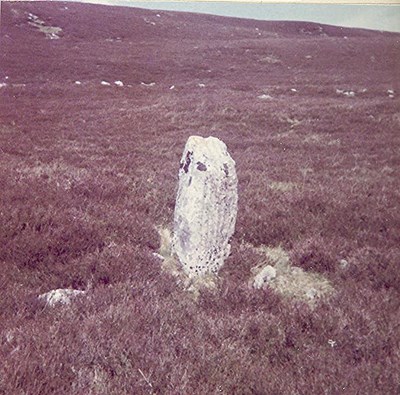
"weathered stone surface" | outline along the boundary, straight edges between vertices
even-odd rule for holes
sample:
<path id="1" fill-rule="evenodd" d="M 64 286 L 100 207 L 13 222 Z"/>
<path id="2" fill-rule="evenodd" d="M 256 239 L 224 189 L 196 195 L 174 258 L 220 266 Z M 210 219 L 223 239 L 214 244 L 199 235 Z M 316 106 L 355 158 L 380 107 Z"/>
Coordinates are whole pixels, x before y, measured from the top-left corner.
<path id="1" fill-rule="evenodd" d="M 76 290 L 72 289 L 55 289 L 57 290 L 52 290 L 39 296 L 39 299 L 44 300 L 48 305 L 52 307 L 57 304 L 68 304 L 71 300 L 73 298 L 79 295 L 81 295 L 85 294 L 85 291 Z"/>
<path id="2" fill-rule="evenodd" d="M 275 278 L 276 278 L 277 274 L 277 271 L 273 266 L 267 265 L 255 276 L 253 286 L 257 289 L 261 289 L 264 285 L 266 283 L 270 281 Z"/>
<path id="3" fill-rule="evenodd" d="M 342 258 L 339 262 L 340 268 L 343 269 L 347 268 L 349 264 L 347 260 L 343 259 Z"/>
<path id="4" fill-rule="evenodd" d="M 187 142 L 182 156 L 179 174 L 179 184 L 174 216 L 173 253 L 177 255 L 186 273 L 190 276 L 203 275 L 207 273 L 217 273 L 230 253 L 230 239 L 234 232 L 236 219 L 238 198 L 237 191 L 237 179 L 234 160 L 230 156 L 224 143 L 216 137 L 203 138 L 198 136 L 190 136 Z"/>

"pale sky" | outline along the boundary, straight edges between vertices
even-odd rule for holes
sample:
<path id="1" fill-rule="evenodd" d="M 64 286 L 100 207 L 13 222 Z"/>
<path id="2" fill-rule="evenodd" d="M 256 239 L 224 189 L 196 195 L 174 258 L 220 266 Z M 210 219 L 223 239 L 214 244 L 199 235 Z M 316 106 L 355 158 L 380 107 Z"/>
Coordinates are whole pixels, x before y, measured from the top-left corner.
<path id="1" fill-rule="evenodd" d="M 400 32 L 400 3 L 389 5 L 372 5 L 324 4 L 303 4 L 280 3 L 268 4 L 222 1 L 204 1 L 192 2 L 188 1 L 172 2 L 164 2 L 117 0 L 81 0 L 81 2 L 97 3 L 101 4 L 130 6 L 150 9 L 182 11 L 220 15 L 265 20 L 289 20 L 308 21 L 350 27 L 355 27 Z"/>

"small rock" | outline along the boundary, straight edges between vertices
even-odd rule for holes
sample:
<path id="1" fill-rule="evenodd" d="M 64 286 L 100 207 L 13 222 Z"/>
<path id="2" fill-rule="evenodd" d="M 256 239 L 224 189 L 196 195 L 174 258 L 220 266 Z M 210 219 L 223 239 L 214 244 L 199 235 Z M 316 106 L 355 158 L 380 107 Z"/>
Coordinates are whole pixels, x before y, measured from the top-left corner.
<path id="1" fill-rule="evenodd" d="M 57 290 L 52 290 L 39 296 L 38 298 L 45 301 L 48 305 L 52 307 L 58 303 L 62 304 L 66 304 L 70 303 L 71 299 L 79 295 L 81 295 L 85 294 L 85 291 L 76 290 L 72 289 L 55 289 Z"/>
<path id="2" fill-rule="evenodd" d="M 122 81 L 118 80 L 114 82 L 115 84 L 116 85 L 120 87 L 122 87 L 124 85 Z"/>
<path id="3" fill-rule="evenodd" d="M 297 92 L 297 89 L 293 88 L 291 88 L 292 93 L 293 92 Z"/>
<path id="4" fill-rule="evenodd" d="M 336 346 L 336 341 L 335 341 L 331 339 L 330 340 L 329 338 L 328 343 L 332 348 Z"/>
<path id="5" fill-rule="evenodd" d="M 76 86 L 77 85 L 81 85 L 81 82 L 79 81 L 75 81 Z"/>
<path id="6" fill-rule="evenodd" d="M 111 84 L 109 82 L 105 81 L 101 81 L 101 85 L 106 86 L 110 86 Z"/>
<path id="7" fill-rule="evenodd" d="M 336 89 L 336 93 L 338 94 L 342 94 L 349 97 L 353 97 L 355 96 L 355 92 L 350 90 Z"/>
<path id="8" fill-rule="evenodd" d="M 271 100 L 272 98 L 271 96 L 266 94 L 261 94 L 263 95 L 259 95 L 258 98 L 264 100 Z"/>
<path id="9" fill-rule="evenodd" d="M 339 262 L 340 268 L 345 269 L 349 264 L 347 260 L 343 259 L 342 258 Z"/>
<path id="10" fill-rule="evenodd" d="M 172 85 L 172 87 L 171 85 L 169 89 L 171 90 L 175 89 L 175 85 Z"/>
<path id="11" fill-rule="evenodd" d="M 314 299 L 317 295 L 317 290 L 314 288 L 309 288 L 311 289 L 307 290 L 306 295 L 309 299 Z"/>
<path id="12" fill-rule="evenodd" d="M 270 265 L 267 265 L 255 276 L 253 286 L 257 289 L 261 289 L 265 283 L 270 281 L 275 278 L 276 278 L 277 272 L 275 268 Z"/>

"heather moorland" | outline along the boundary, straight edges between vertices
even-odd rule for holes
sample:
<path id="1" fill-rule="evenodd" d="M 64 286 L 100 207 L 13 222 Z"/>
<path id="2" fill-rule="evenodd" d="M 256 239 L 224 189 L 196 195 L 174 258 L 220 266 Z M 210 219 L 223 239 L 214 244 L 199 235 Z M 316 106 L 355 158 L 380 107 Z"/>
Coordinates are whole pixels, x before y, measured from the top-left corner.
<path id="1" fill-rule="evenodd" d="M 61 2 L 1 2 L 0 59 L 0 394 L 115 394 L 291 394 L 399 394 L 400 179 L 399 175 L 400 111 L 399 104 L 400 34 L 298 22 L 268 22 L 184 13 Z M 239 192 L 238 214 L 231 252 L 212 288 L 201 287 L 195 292 L 158 259 L 166 247 L 173 220 L 179 162 L 188 136 L 215 136 L 225 142 L 236 164 Z M 297 268 L 298 277 L 288 276 L 255 289 L 251 281 L 255 268 L 266 263 Z M 86 291 L 68 304 L 50 305 L 37 297 L 58 287 Z M 324 283 L 326 293 L 303 292 Z"/>

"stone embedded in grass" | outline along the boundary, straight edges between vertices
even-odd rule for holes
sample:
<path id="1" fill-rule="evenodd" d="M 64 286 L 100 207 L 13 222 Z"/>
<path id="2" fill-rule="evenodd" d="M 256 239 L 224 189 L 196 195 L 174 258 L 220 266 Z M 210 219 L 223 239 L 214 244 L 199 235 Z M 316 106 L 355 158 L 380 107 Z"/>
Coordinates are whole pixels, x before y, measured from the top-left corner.
<path id="1" fill-rule="evenodd" d="M 273 99 L 270 95 L 264 94 L 260 95 L 257 97 L 262 100 L 269 100 Z"/>
<path id="2" fill-rule="evenodd" d="M 48 305 L 52 307 L 57 304 L 66 304 L 70 303 L 71 299 L 79 295 L 81 295 L 85 294 L 85 291 L 70 289 L 55 289 L 57 290 L 52 290 L 37 297 L 41 300 L 45 301 Z"/>
<path id="3" fill-rule="evenodd" d="M 336 92 L 337 94 L 341 94 L 348 97 L 353 97 L 355 96 L 355 92 L 353 90 L 349 90 L 339 89 L 337 87 Z"/>
<path id="4" fill-rule="evenodd" d="M 142 82 L 140 83 L 142 86 L 151 87 L 155 85 L 155 82 L 148 83 Z"/>
<path id="5" fill-rule="evenodd" d="M 36 28 L 41 32 L 45 34 L 46 38 L 51 39 L 57 39 L 61 38 L 57 35 L 61 32 L 62 32 L 62 28 L 54 26 L 47 26 L 45 22 L 46 21 L 41 20 L 38 16 L 31 13 L 29 13 L 28 16 L 28 20 L 29 20 L 28 24 Z"/>
<path id="6" fill-rule="evenodd" d="M 267 265 L 255 276 L 253 285 L 255 289 L 260 289 L 263 287 L 264 283 L 268 282 L 272 280 L 276 277 L 277 272 L 275 268 L 269 265 Z"/>
<path id="7" fill-rule="evenodd" d="M 306 297 L 307 297 L 312 300 L 313 299 L 317 297 L 318 295 L 318 291 L 314 288 L 310 288 L 308 289 L 307 289 L 306 293 Z"/>
<path id="8" fill-rule="evenodd" d="M 387 92 L 389 98 L 394 98 L 394 95 L 395 93 L 393 89 L 388 89 Z"/>
<path id="9" fill-rule="evenodd" d="M 234 161 L 228 153 L 226 145 L 220 140 L 214 137 L 205 138 L 197 136 L 191 136 L 187 141 L 181 161 L 179 176 L 179 182 L 174 217 L 173 253 L 176 254 L 186 273 L 190 276 L 203 275 L 209 273 L 217 273 L 230 253 L 230 238 L 234 232 L 236 219 L 238 198 L 237 189 L 237 179 Z"/>
<path id="10" fill-rule="evenodd" d="M 339 265 L 341 269 L 343 269 L 347 268 L 349 264 L 347 260 L 343 259 L 342 258 L 339 262 Z"/>

